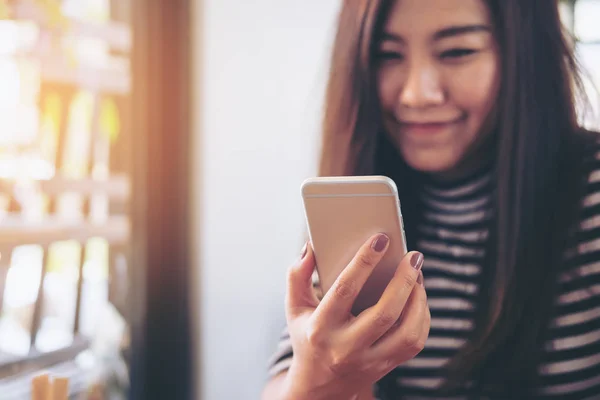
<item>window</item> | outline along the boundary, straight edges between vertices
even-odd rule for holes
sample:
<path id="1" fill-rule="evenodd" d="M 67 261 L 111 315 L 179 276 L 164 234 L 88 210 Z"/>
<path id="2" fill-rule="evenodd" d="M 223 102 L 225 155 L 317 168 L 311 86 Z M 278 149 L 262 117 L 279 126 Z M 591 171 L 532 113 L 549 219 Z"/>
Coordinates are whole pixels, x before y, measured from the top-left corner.
<path id="1" fill-rule="evenodd" d="M 600 130 L 600 92 L 597 91 L 600 87 L 600 30 L 598 27 L 598 21 L 600 21 L 600 0 L 571 0 L 561 2 L 561 9 L 564 22 L 574 35 L 576 42 L 576 51 L 585 73 L 585 82 L 586 93 L 590 102 L 590 109 L 582 110 L 582 121 L 586 127 L 597 130 Z"/>
<path id="2" fill-rule="evenodd" d="M 129 2 L 125 0 L 0 0 L 0 122 L 0 233 L 0 394 L 27 399 L 28 381 L 38 367 L 71 378 L 73 392 L 87 390 L 97 376 L 111 377 L 103 381 L 124 396 L 127 384 L 124 366 L 128 335 L 129 217 L 129 137 L 127 128 L 129 115 L 131 33 L 129 23 Z M 24 385 L 15 385 L 22 378 Z"/>

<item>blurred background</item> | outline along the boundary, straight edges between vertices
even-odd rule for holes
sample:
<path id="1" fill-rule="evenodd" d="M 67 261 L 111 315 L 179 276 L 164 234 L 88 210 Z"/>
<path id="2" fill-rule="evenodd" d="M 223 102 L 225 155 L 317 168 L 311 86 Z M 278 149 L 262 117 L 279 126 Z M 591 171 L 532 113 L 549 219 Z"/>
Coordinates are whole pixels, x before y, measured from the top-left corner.
<path id="1" fill-rule="evenodd" d="M 68 378 L 73 399 L 257 399 L 266 379 L 267 363 L 284 325 L 283 299 L 287 266 L 297 257 L 305 231 L 299 189 L 302 179 L 315 174 L 319 145 L 320 112 L 339 0 L 261 0 L 251 1 L 221 0 L 0 0 L 0 399 L 29 399 L 30 380 L 42 371 Z M 587 127 L 600 128 L 596 115 L 600 104 L 594 86 L 600 86 L 600 0 L 562 1 L 563 21 L 576 37 L 578 54 L 587 72 L 592 110 L 582 114 Z"/>

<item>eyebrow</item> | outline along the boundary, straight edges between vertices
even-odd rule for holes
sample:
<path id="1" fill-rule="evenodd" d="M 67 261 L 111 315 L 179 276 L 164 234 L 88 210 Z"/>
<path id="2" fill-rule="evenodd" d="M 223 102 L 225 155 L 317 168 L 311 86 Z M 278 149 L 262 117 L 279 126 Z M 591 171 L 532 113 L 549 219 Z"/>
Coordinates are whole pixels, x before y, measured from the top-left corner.
<path id="1" fill-rule="evenodd" d="M 491 32 L 491 27 L 487 25 L 473 24 L 474 25 L 469 25 L 451 26 L 438 31 L 433 36 L 434 40 L 439 40 L 471 33 L 484 32 Z M 381 41 L 388 40 L 402 43 L 406 41 L 399 35 L 386 31 L 381 34 L 380 39 Z"/>

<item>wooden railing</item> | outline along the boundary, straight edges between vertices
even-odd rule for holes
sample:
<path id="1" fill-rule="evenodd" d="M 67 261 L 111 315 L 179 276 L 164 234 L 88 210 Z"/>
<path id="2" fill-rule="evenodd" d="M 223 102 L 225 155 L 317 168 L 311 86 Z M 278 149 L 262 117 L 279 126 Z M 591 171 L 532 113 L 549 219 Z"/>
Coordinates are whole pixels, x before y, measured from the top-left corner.
<path id="1" fill-rule="evenodd" d="M 47 256 L 50 244 L 73 239 L 83 245 L 90 239 L 100 237 L 108 242 L 112 256 L 109 264 L 114 267 L 116 256 L 126 257 L 125 250 L 130 238 L 130 222 L 127 214 L 111 215 L 103 222 L 93 222 L 88 218 L 74 221 L 51 215 L 33 222 L 27 220 L 18 213 L 13 213 L 0 218 L 0 251 L 2 255 L 0 262 L 0 301 L 3 297 L 12 251 L 18 246 L 33 244 L 42 246 Z M 63 375 L 68 372 L 69 377 L 73 383 L 72 389 L 77 390 L 77 383 L 83 380 L 74 360 L 88 345 L 88 339 L 79 333 L 82 296 L 83 266 L 85 258 L 81 256 L 77 288 L 77 302 L 74 316 L 74 339 L 71 345 L 55 351 L 43 353 L 36 349 L 35 342 L 39 329 L 44 300 L 43 282 L 46 276 L 47 261 L 44 257 L 41 281 L 34 309 L 31 333 L 31 345 L 29 355 L 21 357 L 12 357 L 0 362 L 0 393 L 7 397 L 9 393 L 18 393 L 29 388 L 27 381 L 38 370 L 58 368 Z M 82 196 L 106 196 L 111 203 L 127 207 L 130 192 L 128 179 L 122 175 L 97 182 L 91 179 L 76 180 L 58 179 L 39 182 L 38 188 L 47 195 L 60 196 L 66 193 L 76 193 Z M 110 300 L 119 308 L 126 309 L 127 287 L 119 287 L 120 279 L 115 279 L 117 274 L 114 268 L 110 268 L 111 296 Z M 5 182 L 3 186 L 4 195 L 15 185 Z"/>
<path id="2" fill-rule="evenodd" d="M 24 245 L 38 245 L 44 250 L 40 283 L 32 314 L 29 352 L 25 355 L 0 358 L 0 399 L 19 399 L 28 398 L 31 377 L 41 370 L 53 371 L 70 379 L 72 392 L 84 391 L 89 383 L 87 376 L 89 372 L 76 359 L 83 353 L 88 353 L 89 339 L 81 331 L 82 305 L 82 291 L 84 279 L 85 245 L 90 239 L 101 238 L 109 245 L 109 300 L 126 320 L 129 316 L 129 248 L 131 234 L 130 207 L 131 188 L 127 168 L 119 167 L 118 172 L 112 171 L 101 179 L 94 178 L 91 172 L 98 165 L 108 169 L 117 151 L 120 159 L 127 159 L 129 150 L 127 124 L 122 122 L 119 142 L 115 143 L 102 136 L 99 112 L 94 110 L 91 123 L 91 145 L 88 177 L 72 178 L 73 174 L 63 173 L 64 150 L 69 147 L 64 120 L 58 132 L 58 146 L 54 177 L 49 180 L 0 180 L 0 195 L 10 198 L 11 206 L 7 213 L 0 213 L 0 314 L 6 305 L 2 303 L 7 289 L 7 278 L 14 249 Z M 40 67 L 41 86 L 56 85 L 64 92 L 86 90 L 92 95 L 95 108 L 104 99 L 116 97 L 121 103 L 131 92 L 129 56 L 132 46 L 131 28 L 127 25 L 115 22 L 93 23 L 67 18 L 64 29 L 58 33 L 53 27 L 49 27 L 47 18 L 31 0 L 15 0 L 13 4 L 11 18 L 33 22 L 54 36 L 94 38 L 103 42 L 111 49 L 111 62 L 101 66 L 79 65 L 57 51 L 35 51 L 17 56 L 35 59 Z M 54 351 L 41 352 L 35 345 L 40 331 L 45 301 L 44 282 L 48 273 L 48 256 L 51 245 L 65 241 L 74 241 L 82 246 L 77 278 L 76 305 L 72 316 L 73 342 Z M 50 200 L 50 209 L 33 219 L 19 207 L 18 194 L 24 188 L 30 196 L 42 194 Z M 66 216 L 55 206 L 61 197 L 74 194 L 82 198 L 84 205 L 77 216 Z M 97 200 L 107 203 L 106 212 L 99 216 L 89 213 L 90 206 Z M 119 113 L 126 114 L 128 110 L 119 109 Z"/>

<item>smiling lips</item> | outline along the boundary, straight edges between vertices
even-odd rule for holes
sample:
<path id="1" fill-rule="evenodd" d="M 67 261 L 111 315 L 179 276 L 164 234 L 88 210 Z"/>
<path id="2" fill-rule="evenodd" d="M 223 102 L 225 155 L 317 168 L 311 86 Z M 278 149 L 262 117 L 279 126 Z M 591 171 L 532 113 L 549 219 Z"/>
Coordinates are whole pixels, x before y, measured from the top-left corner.
<path id="1" fill-rule="evenodd" d="M 412 134 L 419 135 L 432 134 L 439 133 L 456 124 L 462 120 L 462 118 L 456 118 L 451 120 L 441 121 L 426 121 L 422 122 L 412 121 L 403 121 L 399 122 L 401 129 L 406 132 Z"/>

